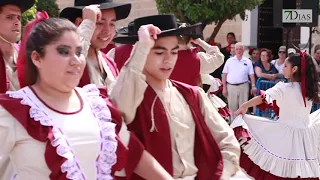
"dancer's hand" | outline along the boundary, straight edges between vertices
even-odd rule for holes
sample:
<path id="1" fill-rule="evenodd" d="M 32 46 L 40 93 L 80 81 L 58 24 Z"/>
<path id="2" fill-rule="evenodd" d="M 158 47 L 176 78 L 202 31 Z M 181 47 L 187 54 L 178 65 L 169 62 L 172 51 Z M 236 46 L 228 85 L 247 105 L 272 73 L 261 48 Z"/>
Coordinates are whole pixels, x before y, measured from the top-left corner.
<path id="1" fill-rule="evenodd" d="M 247 113 L 248 109 L 248 107 L 243 104 L 244 105 L 241 105 L 239 109 L 235 112 L 236 117 L 237 116 L 241 114 L 243 116 Z"/>
<path id="2" fill-rule="evenodd" d="M 199 38 L 196 39 L 190 38 L 190 42 L 198 45 L 201 43 L 201 39 Z"/>
<path id="3" fill-rule="evenodd" d="M 157 27 L 151 24 L 147 24 L 149 25 L 144 25 L 140 27 L 138 32 L 139 42 L 143 42 L 150 46 L 151 47 L 153 47 L 156 39 L 157 39 L 157 35 L 161 33 L 161 30 Z"/>
<path id="4" fill-rule="evenodd" d="M 100 9 L 100 5 L 91 5 L 87 6 L 82 10 L 83 14 L 82 18 L 84 19 L 88 19 L 94 22 L 95 23 L 96 23 L 101 20 L 102 14 Z"/>

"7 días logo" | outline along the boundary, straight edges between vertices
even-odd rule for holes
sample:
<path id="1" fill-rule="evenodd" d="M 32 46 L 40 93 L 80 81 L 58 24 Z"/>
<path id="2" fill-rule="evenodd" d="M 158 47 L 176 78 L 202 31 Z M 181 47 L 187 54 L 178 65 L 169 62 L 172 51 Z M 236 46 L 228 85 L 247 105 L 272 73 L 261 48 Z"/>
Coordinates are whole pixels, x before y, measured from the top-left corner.
<path id="1" fill-rule="evenodd" d="M 312 23 L 312 9 L 283 9 L 282 18 L 283 23 Z"/>

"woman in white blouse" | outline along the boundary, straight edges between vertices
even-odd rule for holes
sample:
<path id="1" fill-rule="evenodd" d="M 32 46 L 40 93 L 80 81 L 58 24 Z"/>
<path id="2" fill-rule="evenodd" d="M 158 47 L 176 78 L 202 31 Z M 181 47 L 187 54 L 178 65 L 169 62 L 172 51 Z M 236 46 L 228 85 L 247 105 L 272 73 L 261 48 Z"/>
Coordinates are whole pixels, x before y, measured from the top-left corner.
<path id="1" fill-rule="evenodd" d="M 8 92 L 0 96 L 0 171 L 4 164 L 3 160 L 9 157 L 16 173 L 15 179 L 32 180 L 65 179 L 80 180 L 113 179 L 114 173 L 126 172 L 127 177 L 134 172 L 147 179 L 173 179 L 150 154 L 146 152 L 138 140 L 128 133 L 122 125 L 121 115 L 106 98 L 101 97 L 101 91 L 94 85 L 89 85 L 83 88 L 77 88 L 85 66 L 85 62 L 79 37 L 76 32 L 76 28 L 71 22 L 60 19 L 48 19 L 47 13 L 37 13 L 37 19 L 26 28 L 32 31 L 28 37 L 27 31 L 21 49 L 23 55 L 19 56 L 20 66 L 28 66 L 25 81 L 28 86 L 16 92 Z"/>

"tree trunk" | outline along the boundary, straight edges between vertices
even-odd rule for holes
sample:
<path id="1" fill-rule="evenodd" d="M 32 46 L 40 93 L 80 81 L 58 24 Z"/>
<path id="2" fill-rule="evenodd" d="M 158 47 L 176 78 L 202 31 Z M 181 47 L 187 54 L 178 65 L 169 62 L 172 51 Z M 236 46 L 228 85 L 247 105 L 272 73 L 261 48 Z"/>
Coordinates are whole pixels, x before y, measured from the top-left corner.
<path id="1" fill-rule="evenodd" d="M 210 40 L 214 40 L 219 31 L 223 24 L 227 19 L 227 17 L 222 18 L 224 19 L 219 20 L 219 21 L 216 25 L 216 26 L 213 31 L 209 39 Z"/>
<path id="2" fill-rule="evenodd" d="M 173 0 L 167 0 L 171 7 L 176 10 L 178 17 L 179 20 L 184 23 L 188 23 L 186 18 L 181 10 L 177 8 L 177 6 L 171 1 Z"/>

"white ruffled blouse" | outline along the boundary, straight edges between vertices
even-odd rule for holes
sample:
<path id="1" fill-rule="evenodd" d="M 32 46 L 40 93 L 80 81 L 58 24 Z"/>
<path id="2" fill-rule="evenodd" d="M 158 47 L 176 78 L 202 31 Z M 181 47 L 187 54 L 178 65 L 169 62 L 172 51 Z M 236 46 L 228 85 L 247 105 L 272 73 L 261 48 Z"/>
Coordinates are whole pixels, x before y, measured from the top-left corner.
<path id="1" fill-rule="evenodd" d="M 77 112 L 67 114 L 56 111 L 45 105 L 29 87 L 27 87 L 15 92 L 7 92 L 12 98 L 22 98 L 21 103 L 30 106 L 30 116 L 45 126 L 53 126 L 54 139 L 51 144 L 58 147 L 57 154 L 68 159 L 61 167 L 62 172 L 67 172 L 68 178 L 80 180 L 109 179 L 113 179 L 110 175 L 112 165 L 116 164 L 116 156 L 117 142 L 115 138 L 115 124 L 111 122 L 111 114 L 103 99 L 99 97 L 99 90 L 93 85 L 89 85 L 82 88 L 76 89 L 83 102 L 83 107 Z M 15 172 L 17 180 L 33 180 L 37 179 L 45 180 L 49 180 L 50 171 L 46 163 L 44 153 L 45 153 L 46 143 L 37 141 L 30 136 L 22 125 L 8 112 L 2 107 L 0 107 L 0 169 L 4 169 L 6 164 L 7 157 L 10 157 Z M 2 177 L 0 174 L 0 179 L 6 180 L 11 177 Z"/>

